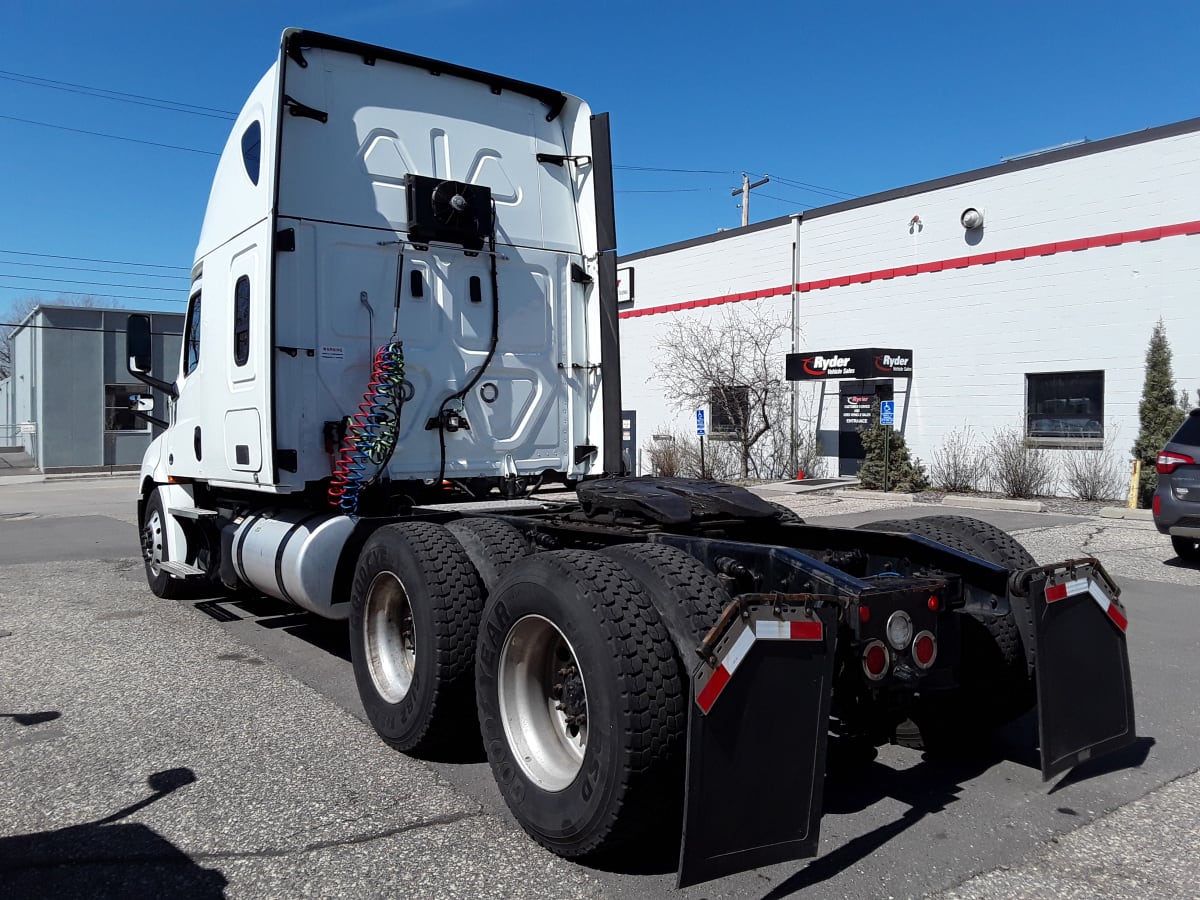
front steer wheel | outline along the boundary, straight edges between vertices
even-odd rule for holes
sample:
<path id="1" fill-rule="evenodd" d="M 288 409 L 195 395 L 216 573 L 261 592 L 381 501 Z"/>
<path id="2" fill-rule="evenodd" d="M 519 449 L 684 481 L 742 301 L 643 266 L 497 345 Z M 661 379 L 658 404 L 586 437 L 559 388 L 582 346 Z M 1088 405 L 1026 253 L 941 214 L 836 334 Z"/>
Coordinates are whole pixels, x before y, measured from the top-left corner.
<path id="1" fill-rule="evenodd" d="M 386 525 L 370 536 L 359 557 L 353 582 L 350 618 L 350 651 L 359 694 L 370 723 L 386 742 L 398 750 L 419 754 L 433 754 L 462 749 L 466 741 L 478 746 L 473 705 L 474 651 L 483 596 L 481 582 L 463 548 L 443 526 L 425 521 Z"/>
<path id="2" fill-rule="evenodd" d="M 193 588 L 183 579 L 174 577 L 161 566 L 167 561 L 167 518 L 159 490 L 155 489 L 150 494 L 144 508 L 140 540 L 147 581 L 153 595 L 165 599 L 179 599 L 188 597 Z"/>
<path id="3" fill-rule="evenodd" d="M 616 559 L 586 551 L 551 551 L 522 559 L 513 565 L 485 608 L 480 633 L 476 680 L 480 724 L 494 777 L 514 817 L 540 844 L 565 857 L 601 856 L 677 829 L 686 741 L 685 681 L 666 630 L 645 591 Z"/>

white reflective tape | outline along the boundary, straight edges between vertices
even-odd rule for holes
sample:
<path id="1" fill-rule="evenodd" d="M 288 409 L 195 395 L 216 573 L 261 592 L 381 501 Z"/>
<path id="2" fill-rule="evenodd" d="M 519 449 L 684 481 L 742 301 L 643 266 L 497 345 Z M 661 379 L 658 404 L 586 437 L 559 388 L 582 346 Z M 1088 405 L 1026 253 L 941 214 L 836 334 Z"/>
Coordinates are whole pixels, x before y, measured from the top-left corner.
<path id="1" fill-rule="evenodd" d="M 732 675 L 755 641 L 755 631 L 751 628 L 745 628 L 740 636 L 734 641 L 727 654 L 721 661 L 721 665 Z"/>
<path id="2" fill-rule="evenodd" d="M 791 623 L 786 621 L 774 620 L 760 620 L 754 625 L 757 639 L 774 640 L 791 640 Z"/>
<path id="3" fill-rule="evenodd" d="M 1068 582 L 1064 585 L 1066 589 L 1066 597 L 1075 596 L 1089 591 L 1091 583 L 1088 579 L 1078 579 L 1073 581 Z"/>

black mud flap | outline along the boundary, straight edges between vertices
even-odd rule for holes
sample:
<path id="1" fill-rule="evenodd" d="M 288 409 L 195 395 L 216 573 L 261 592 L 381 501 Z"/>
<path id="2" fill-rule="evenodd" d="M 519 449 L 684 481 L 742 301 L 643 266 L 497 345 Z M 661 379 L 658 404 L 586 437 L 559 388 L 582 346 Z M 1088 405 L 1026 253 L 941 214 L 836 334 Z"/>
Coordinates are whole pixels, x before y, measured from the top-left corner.
<path id="1" fill-rule="evenodd" d="M 678 874 L 679 888 L 752 868 L 817 855 L 836 634 L 836 608 L 820 602 L 809 606 L 764 602 L 742 604 L 738 615 L 722 617 L 723 634 L 710 644 L 711 656 L 693 672 L 683 839 Z"/>
<path id="2" fill-rule="evenodd" d="M 1047 780 L 1076 765 L 1132 744 L 1136 738 L 1132 687 L 1126 640 L 1127 615 L 1118 598 L 1119 591 L 1096 561 L 1076 562 L 1039 570 L 1029 583 L 1029 599 L 1033 613 L 1042 779 Z"/>

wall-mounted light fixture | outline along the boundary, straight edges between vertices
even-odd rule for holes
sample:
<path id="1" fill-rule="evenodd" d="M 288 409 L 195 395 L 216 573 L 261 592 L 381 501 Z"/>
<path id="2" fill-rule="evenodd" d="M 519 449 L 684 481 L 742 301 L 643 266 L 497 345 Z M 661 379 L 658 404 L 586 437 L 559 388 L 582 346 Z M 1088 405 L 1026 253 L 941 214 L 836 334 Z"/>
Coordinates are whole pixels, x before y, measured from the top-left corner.
<path id="1" fill-rule="evenodd" d="M 960 221 L 965 230 L 969 231 L 981 228 L 984 223 L 984 217 L 982 213 L 975 208 L 967 208 L 961 214 Z"/>

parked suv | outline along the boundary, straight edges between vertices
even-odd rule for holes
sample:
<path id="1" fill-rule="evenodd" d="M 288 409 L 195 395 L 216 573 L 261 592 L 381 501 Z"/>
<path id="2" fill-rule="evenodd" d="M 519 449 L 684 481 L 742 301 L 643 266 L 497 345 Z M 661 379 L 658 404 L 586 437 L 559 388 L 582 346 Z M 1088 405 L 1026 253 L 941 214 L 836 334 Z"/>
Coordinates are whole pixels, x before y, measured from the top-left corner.
<path id="1" fill-rule="evenodd" d="M 1180 558 L 1190 561 L 1200 561 L 1200 409 L 1194 409 L 1157 456 L 1158 485 L 1153 500 L 1153 518 L 1159 532 L 1170 535 L 1174 549 Z"/>

